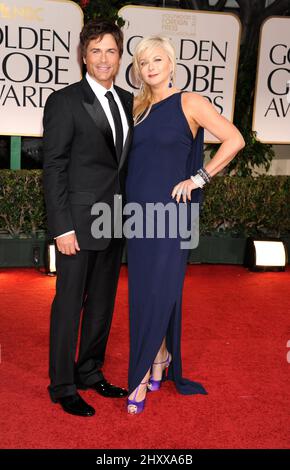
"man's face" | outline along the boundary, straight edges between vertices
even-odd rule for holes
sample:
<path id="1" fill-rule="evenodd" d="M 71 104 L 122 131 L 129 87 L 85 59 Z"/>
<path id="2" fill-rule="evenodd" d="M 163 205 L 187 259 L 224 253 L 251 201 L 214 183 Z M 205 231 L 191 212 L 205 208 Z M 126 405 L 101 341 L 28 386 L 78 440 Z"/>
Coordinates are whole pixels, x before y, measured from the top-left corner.
<path id="1" fill-rule="evenodd" d="M 121 61 L 118 48 L 114 37 L 110 34 L 105 34 L 102 39 L 94 39 L 90 41 L 87 47 L 86 56 L 82 59 L 86 65 L 88 74 L 96 81 L 103 86 L 108 89 L 111 87 L 113 80 L 117 73 Z"/>

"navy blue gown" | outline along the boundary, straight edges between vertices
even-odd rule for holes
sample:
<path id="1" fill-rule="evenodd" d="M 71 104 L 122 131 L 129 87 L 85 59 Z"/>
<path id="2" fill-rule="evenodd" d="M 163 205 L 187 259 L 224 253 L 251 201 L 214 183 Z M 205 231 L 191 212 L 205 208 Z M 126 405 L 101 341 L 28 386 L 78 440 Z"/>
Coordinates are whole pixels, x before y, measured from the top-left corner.
<path id="1" fill-rule="evenodd" d="M 152 364 L 165 336 L 167 348 L 172 355 L 172 360 L 168 373 L 168 379 L 173 380 L 178 391 L 183 394 L 207 394 L 202 385 L 182 377 L 181 353 L 180 341 L 181 337 L 181 324 L 182 292 L 188 256 L 188 249 L 180 249 L 180 238 L 155 238 L 131 238 L 127 240 L 129 293 L 130 345 L 129 372 L 129 394 L 137 387 Z M 128 173 L 126 187 L 126 203 L 136 202 L 144 208 L 146 203 L 172 203 L 171 194 L 174 186 L 181 181 L 187 179 L 203 165 L 203 127 L 199 129 L 194 139 L 182 109 L 181 102 L 182 93 L 176 93 L 151 106 L 151 110 L 146 119 L 135 127 L 133 141 L 128 162 Z M 198 189 L 192 192 L 192 202 L 200 202 L 202 192 Z"/>

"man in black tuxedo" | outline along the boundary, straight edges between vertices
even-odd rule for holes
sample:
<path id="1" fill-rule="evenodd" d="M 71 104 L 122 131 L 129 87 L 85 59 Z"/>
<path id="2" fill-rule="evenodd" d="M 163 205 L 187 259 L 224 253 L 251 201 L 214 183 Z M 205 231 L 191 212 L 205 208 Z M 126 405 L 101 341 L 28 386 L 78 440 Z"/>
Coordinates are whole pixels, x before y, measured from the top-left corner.
<path id="1" fill-rule="evenodd" d="M 118 26 L 106 20 L 98 19 L 86 23 L 80 35 L 81 52 L 87 71 L 86 76 L 79 82 L 52 93 L 46 103 L 44 113 L 44 187 L 49 231 L 56 241 L 57 280 L 55 297 L 52 305 L 50 335 L 50 363 L 49 372 L 51 381 L 49 391 L 52 402 L 59 402 L 65 412 L 81 416 L 92 416 L 96 411 L 82 399 L 76 390 L 90 388 L 107 397 L 125 397 L 128 391 L 111 384 L 103 377 L 102 369 L 112 317 L 121 261 L 123 241 L 112 235 L 107 238 L 95 238 L 90 231 L 95 218 L 91 214 L 91 209 L 95 202 L 103 202 L 113 207 L 114 196 L 120 198 L 123 192 L 126 172 L 126 160 L 132 136 L 132 115 L 133 95 L 113 84 L 120 62 L 123 50 L 123 35 Z M 78 358 L 76 357 L 81 311 L 82 316 Z"/>

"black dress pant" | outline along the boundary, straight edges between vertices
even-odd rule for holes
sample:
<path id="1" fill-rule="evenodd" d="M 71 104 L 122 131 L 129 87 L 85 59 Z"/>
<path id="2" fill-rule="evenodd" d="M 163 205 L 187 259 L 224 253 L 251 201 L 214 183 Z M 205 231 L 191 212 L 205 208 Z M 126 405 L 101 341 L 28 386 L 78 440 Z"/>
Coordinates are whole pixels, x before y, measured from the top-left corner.
<path id="1" fill-rule="evenodd" d="M 58 398 L 76 393 L 76 383 L 90 385 L 103 379 L 101 368 L 103 364 L 107 342 L 111 324 L 121 263 L 123 240 L 113 238 L 107 248 L 101 251 L 82 250 L 75 255 L 70 256 L 64 255 L 57 251 L 56 258 L 57 270 L 56 294 L 53 302 L 51 312 L 50 339 L 50 355 L 49 372 L 51 383 L 49 389 L 52 398 Z M 79 336 L 79 354 L 76 362 L 76 355 Z"/>

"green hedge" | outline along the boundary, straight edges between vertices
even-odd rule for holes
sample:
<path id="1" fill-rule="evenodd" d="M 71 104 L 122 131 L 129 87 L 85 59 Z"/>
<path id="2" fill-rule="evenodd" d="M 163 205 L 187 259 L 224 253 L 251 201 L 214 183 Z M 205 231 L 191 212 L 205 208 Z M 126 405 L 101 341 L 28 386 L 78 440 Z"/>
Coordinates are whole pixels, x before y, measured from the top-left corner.
<path id="1" fill-rule="evenodd" d="M 205 189 L 203 207 L 201 217 L 201 235 L 216 233 L 230 233 L 234 236 L 264 235 L 275 236 L 281 236 L 290 234 L 290 176 L 272 176 L 264 175 L 257 177 L 227 177 L 217 176 Z M 42 187 L 42 170 L 0 170 L 0 234 L 8 234 L 15 237 L 24 236 L 34 236 L 46 230 L 45 221 L 45 210 Z"/>
<path id="2" fill-rule="evenodd" d="M 244 177 L 230 176 L 214 178 L 205 191 L 204 203 L 201 218 L 201 234 L 208 234 L 219 231 L 245 236 L 256 235 L 280 236 L 289 234 L 290 230 L 290 176 L 277 176 L 264 175 L 257 177 L 248 176 Z"/>
<path id="3" fill-rule="evenodd" d="M 0 232 L 8 234 L 17 237 L 23 235 L 30 235 L 35 236 L 37 232 L 46 230 L 45 219 L 45 210 L 42 186 L 42 170 L 0 170 Z"/>

